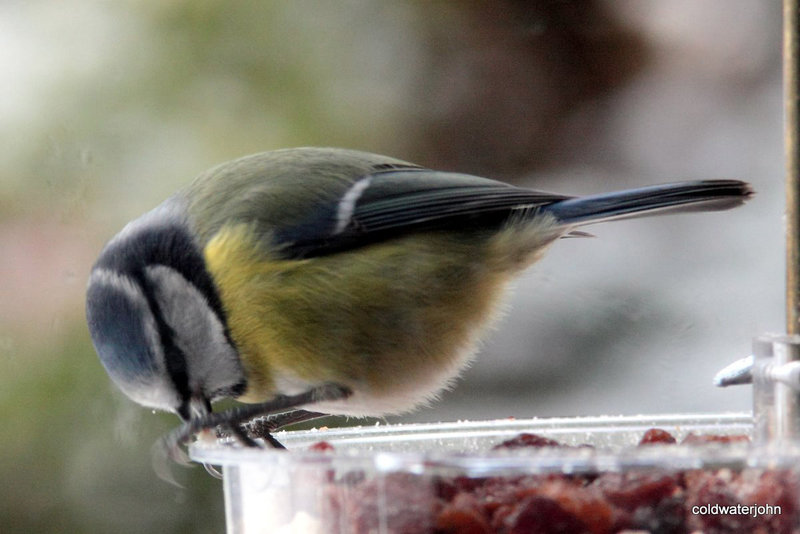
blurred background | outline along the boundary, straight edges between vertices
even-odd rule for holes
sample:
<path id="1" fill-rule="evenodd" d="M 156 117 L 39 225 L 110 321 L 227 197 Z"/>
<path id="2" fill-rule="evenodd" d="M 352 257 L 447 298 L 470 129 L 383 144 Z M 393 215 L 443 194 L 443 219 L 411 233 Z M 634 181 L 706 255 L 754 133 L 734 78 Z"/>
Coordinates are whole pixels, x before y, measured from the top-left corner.
<path id="1" fill-rule="evenodd" d="M 341 146 L 383 153 L 436 168 L 472 173 L 568 194 L 583 194 L 676 180 L 729 177 L 751 181 L 759 194 L 745 207 L 731 212 L 648 219 L 593 227 L 596 238 L 564 240 L 516 283 L 504 320 L 487 340 L 476 363 L 438 404 L 391 422 L 539 416 L 747 411 L 750 389 L 714 390 L 710 378 L 723 365 L 749 353 L 752 336 L 783 329 L 781 37 L 780 3 L 757 0 L 473 1 L 194 1 L 148 2 L 0 2 L 0 279 L 0 524 L 3 532 L 223 532 L 222 486 L 200 469 L 174 469 L 183 489 L 159 481 L 150 466 L 150 445 L 178 419 L 137 407 L 112 388 L 91 346 L 83 317 L 83 297 L 88 271 L 101 247 L 124 223 L 152 207 L 209 166 L 252 152 L 299 145 Z"/>

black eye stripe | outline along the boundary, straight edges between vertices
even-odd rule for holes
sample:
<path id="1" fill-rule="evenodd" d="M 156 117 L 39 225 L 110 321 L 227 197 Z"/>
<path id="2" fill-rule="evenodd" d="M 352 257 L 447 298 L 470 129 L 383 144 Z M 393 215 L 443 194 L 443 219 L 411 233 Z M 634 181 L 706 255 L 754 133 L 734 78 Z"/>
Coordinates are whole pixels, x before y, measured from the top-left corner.
<path id="1" fill-rule="evenodd" d="M 191 395 L 186 356 L 176 343 L 176 336 L 174 331 L 165 320 L 161 309 L 155 296 L 156 290 L 153 283 L 145 274 L 143 270 L 138 270 L 134 275 L 141 287 L 157 326 L 165 361 L 166 369 L 181 399 L 187 403 Z"/>
<path id="2" fill-rule="evenodd" d="M 171 223 L 142 229 L 117 243 L 111 244 L 98 261 L 94 267 L 122 273 L 136 280 L 141 287 L 157 325 L 159 337 L 163 347 L 167 371 L 181 397 L 188 401 L 190 394 L 187 359 L 193 355 L 184 354 L 177 345 L 176 332 L 169 326 L 157 301 L 155 284 L 146 274 L 146 268 L 161 265 L 174 270 L 201 293 L 222 325 L 225 338 L 230 347 L 236 348 L 228 327 L 227 318 L 215 284 L 206 267 L 202 252 L 185 226 L 178 223 Z M 231 387 L 231 392 L 240 393 L 246 388 L 246 382 Z"/>

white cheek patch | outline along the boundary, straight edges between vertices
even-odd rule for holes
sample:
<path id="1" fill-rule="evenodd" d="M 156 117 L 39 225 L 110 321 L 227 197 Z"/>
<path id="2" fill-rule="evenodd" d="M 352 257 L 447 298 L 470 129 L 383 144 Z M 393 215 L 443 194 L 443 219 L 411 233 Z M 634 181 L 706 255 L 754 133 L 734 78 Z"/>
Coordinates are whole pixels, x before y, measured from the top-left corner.
<path id="1" fill-rule="evenodd" d="M 146 267 L 146 275 L 154 284 L 155 296 L 164 319 L 176 334 L 175 342 L 185 355 L 190 389 L 207 394 L 212 394 L 218 390 L 231 387 L 243 381 L 243 375 L 237 354 L 226 338 L 223 325 L 199 290 L 174 269 L 161 265 Z"/>
<path id="2" fill-rule="evenodd" d="M 140 347 L 140 350 L 149 350 L 152 358 L 149 363 L 156 368 L 151 373 L 139 374 L 132 380 L 127 374 L 123 380 L 115 373 L 115 369 L 109 369 L 109 374 L 120 389 L 131 399 L 144 406 L 167 410 L 171 410 L 178 402 L 177 397 L 168 375 L 157 325 L 141 288 L 137 282 L 128 276 L 111 270 L 99 268 L 93 270 L 89 279 L 89 286 L 103 287 L 122 296 L 137 310 L 147 347 Z M 112 343 L 107 346 L 98 346 L 98 352 L 119 350 Z"/>
<path id="3" fill-rule="evenodd" d="M 96 268 L 91 273 L 88 284 L 99 286 L 106 286 L 122 294 L 132 303 L 141 308 L 146 309 L 148 308 L 145 296 L 137 283 L 128 276 L 108 269 Z"/>
<path id="4" fill-rule="evenodd" d="M 355 182 L 344 194 L 338 205 L 336 218 L 337 222 L 334 232 L 337 234 L 343 232 L 351 221 L 358 200 L 371 183 L 372 175 L 363 178 Z"/>

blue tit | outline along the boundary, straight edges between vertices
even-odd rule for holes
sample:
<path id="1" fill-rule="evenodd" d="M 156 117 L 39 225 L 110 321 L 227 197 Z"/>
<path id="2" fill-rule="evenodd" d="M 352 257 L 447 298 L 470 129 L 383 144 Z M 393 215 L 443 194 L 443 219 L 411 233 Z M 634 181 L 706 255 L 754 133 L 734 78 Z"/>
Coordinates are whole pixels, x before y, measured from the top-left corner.
<path id="1" fill-rule="evenodd" d="M 722 210 L 740 205 L 753 193 L 746 183 L 733 180 L 708 180 L 670 184 L 584 197 L 573 197 L 537 191 L 471 175 L 435 171 L 389 157 L 342 149 L 296 148 L 251 155 L 212 168 L 155 209 L 128 224 L 105 246 L 90 274 L 86 305 L 88 325 L 95 348 L 112 381 L 130 398 L 145 406 L 177 413 L 186 423 L 179 439 L 184 441 L 197 430 L 226 423 L 235 434 L 248 417 L 280 411 L 313 407 L 297 413 L 378 416 L 406 412 L 435 398 L 470 362 L 477 344 L 495 318 L 510 280 L 541 257 L 550 244 L 586 224 L 668 212 Z M 247 403 L 228 411 L 211 413 L 212 402 L 229 397 Z"/>

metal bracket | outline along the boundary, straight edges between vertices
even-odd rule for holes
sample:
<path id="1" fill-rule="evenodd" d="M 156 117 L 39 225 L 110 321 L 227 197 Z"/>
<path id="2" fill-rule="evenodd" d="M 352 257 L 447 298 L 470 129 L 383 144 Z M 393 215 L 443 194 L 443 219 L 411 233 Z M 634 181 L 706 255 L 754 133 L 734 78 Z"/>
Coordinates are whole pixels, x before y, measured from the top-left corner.
<path id="1" fill-rule="evenodd" d="M 753 340 L 753 355 L 736 361 L 722 369 L 714 378 L 715 385 L 722 387 L 733 385 L 753 384 L 753 394 L 754 443 L 762 445 L 780 443 L 800 443 L 800 335 L 762 335 Z"/>

